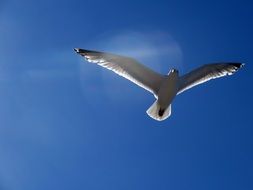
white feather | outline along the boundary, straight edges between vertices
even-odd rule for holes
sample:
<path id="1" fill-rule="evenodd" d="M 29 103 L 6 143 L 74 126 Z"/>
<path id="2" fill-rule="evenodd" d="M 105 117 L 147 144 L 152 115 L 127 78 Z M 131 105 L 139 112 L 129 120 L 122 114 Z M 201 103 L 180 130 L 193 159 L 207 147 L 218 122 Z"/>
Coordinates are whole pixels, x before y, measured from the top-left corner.
<path id="1" fill-rule="evenodd" d="M 179 90 L 177 94 L 179 94 L 197 85 L 201 84 L 210 80 L 213 79 L 219 78 L 227 75 L 231 75 L 235 73 L 238 69 L 242 67 L 245 64 L 237 63 L 220 63 L 216 64 L 208 64 L 198 68 L 192 71 L 187 74 L 183 75 L 179 80 Z"/>
<path id="2" fill-rule="evenodd" d="M 159 88 L 160 85 L 164 77 L 161 75 L 150 69 L 139 63 L 135 60 L 131 58 L 107 53 L 86 50 L 75 48 L 75 51 L 84 57 L 88 61 L 92 63 L 95 63 L 114 72 L 123 77 L 131 81 L 141 87 L 152 93 L 156 96 L 158 92 Z"/>

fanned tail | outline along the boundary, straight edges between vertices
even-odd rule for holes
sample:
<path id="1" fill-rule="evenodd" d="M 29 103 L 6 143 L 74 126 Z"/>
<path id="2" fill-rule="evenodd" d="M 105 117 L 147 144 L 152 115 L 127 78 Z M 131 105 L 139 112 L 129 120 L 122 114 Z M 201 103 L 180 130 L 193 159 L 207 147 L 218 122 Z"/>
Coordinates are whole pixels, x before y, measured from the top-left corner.
<path id="1" fill-rule="evenodd" d="M 146 112 L 150 117 L 158 121 L 161 121 L 167 119 L 171 114 L 171 103 L 168 108 L 164 111 L 161 111 L 161 108 L 158 102 L 158 100 L 156 100 L 149 108 Z M 162 114 L 160 113 L 162 112 Z"/>

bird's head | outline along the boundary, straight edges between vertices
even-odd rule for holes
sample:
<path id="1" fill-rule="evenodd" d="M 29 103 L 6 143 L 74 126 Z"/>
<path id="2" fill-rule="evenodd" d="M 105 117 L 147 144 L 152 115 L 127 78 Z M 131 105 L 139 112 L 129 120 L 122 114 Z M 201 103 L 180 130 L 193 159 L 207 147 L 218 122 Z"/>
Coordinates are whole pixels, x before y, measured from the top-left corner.
<path id="1" fill-rule="evenodd" d="M 173 69 L 170 70 L 168 74 L 168 75 L 171 74 L 178 74 L 180 72 L 178 70 L 173 68 Z"/>

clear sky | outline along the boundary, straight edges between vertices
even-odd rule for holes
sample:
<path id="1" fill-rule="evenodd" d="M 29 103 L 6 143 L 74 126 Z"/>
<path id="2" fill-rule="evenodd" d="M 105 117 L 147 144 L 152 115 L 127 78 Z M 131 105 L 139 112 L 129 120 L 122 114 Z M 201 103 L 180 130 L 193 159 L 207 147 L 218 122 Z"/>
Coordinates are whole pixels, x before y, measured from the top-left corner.
<path id="1" fill-rule="evenodd" d="M 253 43 L 253 14 L 251 1 L 234 0 L 178 1 L 110 0 L 105 1 L 89 0 L 42 0 L 0 0 L 0 190 L 67 190 L 71 189 L 80 190 L 138 190 L 142 189 L 149 190 L 211 190 L 215 189 L 246 190 L 253 189 L 253 127 L 252 123 L 253 89 L 252 81 Z M 175 99 L 172 106 L 172 116 L 163 122 L 157 122 L 148 117 L 145 112 L 154 101 L 154 97 L 144 90 L 109 71 L 84 61 L 72 49 L 76 47 L 108 51 L 132 56 L 154 69 L 165 74 L 173 67 L 178 68 L 182 74 L 203 64 L 222 61 L 245 62 L 246 66 L 234 75 L 204 84 L 182 94 Z"/>

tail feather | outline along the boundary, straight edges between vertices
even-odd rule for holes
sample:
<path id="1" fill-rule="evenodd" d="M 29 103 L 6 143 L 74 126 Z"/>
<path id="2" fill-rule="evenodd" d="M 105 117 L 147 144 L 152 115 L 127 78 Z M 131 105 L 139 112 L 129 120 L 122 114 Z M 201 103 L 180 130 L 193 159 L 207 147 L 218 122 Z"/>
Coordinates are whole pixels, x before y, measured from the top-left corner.
<path id="1" fill-rule="evenodd" d="M 161 121 L 167 119 L 171 114 L 171 103 L 169 106 L 163 113 L 160 117 L 159 112 L 159 111 L 161 108 L 158 102 L 158 100 L 156 100 L 149 108 L 146 112 L 150 117 L 156 120 Z"/>

